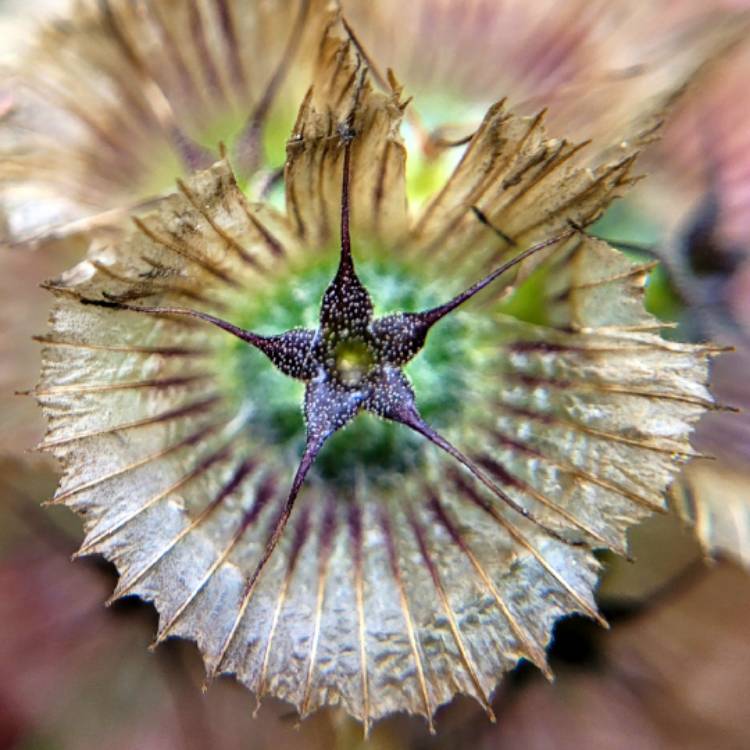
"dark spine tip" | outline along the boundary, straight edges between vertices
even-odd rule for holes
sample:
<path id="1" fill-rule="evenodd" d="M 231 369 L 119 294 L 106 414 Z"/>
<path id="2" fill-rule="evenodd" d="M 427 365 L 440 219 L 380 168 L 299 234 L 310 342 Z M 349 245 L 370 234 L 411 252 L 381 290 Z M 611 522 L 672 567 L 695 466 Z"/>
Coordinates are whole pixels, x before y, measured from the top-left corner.
<path id="1" fill-rule="evenodd" d="M 121 303 L 108 299 L 97 299 L 85 298 L 81 297 L 79 301 L 84 305 L 94 306 L 112 309 L 127 309 L 127 306 Z"/>
<path id="2" fill-rule="evenodd" d="M 481 223 L 489 228 L 498 236 L 511 246 L 517 246 L 517 242 L 490 221 L 486 214 L 476 205 L 472 205 L 471 209 L 476 217 Z"/>

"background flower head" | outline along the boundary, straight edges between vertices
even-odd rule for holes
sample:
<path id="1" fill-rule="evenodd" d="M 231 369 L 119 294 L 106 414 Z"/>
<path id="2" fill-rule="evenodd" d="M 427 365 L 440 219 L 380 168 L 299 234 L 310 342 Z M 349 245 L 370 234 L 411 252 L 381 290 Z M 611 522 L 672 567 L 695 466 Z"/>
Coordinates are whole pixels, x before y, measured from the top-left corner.
<path id="1" fill-rule="evenodd" d="M 239 174 L 246 180 L 260 167 L 275 168 L 280 154 L 278 133 L 285 131 L 308 81 L 296 73 L 304 69 L 309 46 L 320 31 L 322 0 L 291 2 L 127 2 L 109 1 L 102 3 L 80 2 L 69 16 L 48 22 L 32 41 L 9 59 L 2 89 L 4 107 L 0 146 L 4 155 L 0 179 L 5 242 L 21 243 L 115 225 L 129 208 L 152 199 L 172 186 L 176 177 L 213 162 L 221 141 L 232 147 Z"/>

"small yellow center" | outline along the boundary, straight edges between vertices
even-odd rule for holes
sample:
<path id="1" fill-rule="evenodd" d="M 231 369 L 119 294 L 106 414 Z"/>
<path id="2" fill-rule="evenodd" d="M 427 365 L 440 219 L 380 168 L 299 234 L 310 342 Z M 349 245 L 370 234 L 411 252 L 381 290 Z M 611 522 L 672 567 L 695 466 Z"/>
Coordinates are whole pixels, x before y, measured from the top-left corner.
<path id="1" fill-rule="evenodd" d="M 366 375 L 374 363 L 374 359 L 370 350 L 366 344 L 359 340 L 348 340 L 340 343 L 335 349 L 335 369 L 343 385 L 352 386 L 358 385 Z"/>

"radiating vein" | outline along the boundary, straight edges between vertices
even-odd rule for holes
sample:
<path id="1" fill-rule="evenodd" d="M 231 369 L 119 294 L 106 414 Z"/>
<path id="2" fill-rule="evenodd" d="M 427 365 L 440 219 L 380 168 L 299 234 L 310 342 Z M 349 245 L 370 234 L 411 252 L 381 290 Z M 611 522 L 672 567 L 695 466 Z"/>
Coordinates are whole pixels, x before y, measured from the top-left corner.
<path id="1" fill-rule="evenodd" d="M 336 521 L 333 501 L 329 500 L 328 505 L 323 518 L 319 536 L 320 540 L 318 567 L 318 581 L 314 617 L 314 623 L 304 687 L 300 714 L 303 718 L 309 711 L 314 672 L 320 637 L 321 624 L 326 586 Z"/>
<path id="2" fill-rule="evenodd" d="M 256 692 L 258 702 L 265 691 L 271 652 L 280 616 L 283 609 L 291 582 L 302 548 L 308 537 L 309 531 L 309 525 L 310 505 L 302 509 L 295 532 L 287 563 L 287 567 L 277 598 L 264 650 L 261 669 Z"/>
<path id="3" fill-rule="evenodd" d="M 362 535 L 362 509 L 353 497 L 348 519 L 349 523 L 352 552 L 354 563 L 353 571 L 358 627 L 359 652 L 362 692 L 362 708 L 365 739 L 369 736 L 370 724 L 370 707 L 369 684 L 367 660 L 364 594 L 364 555 Z"/>
<path id="4" fill-rule="evenodd" d="M 464 641 L 436 565 L 429 552 L 423 530 L 414 515 L 410 513 L 409 520 L 416 538 L 422 557 L 429 572 L 442 607 L 448 621 L 453 638 L 464 666 L 473 684 L 479 701 L 492 721 L 496 721 L 488 697 L 483 688 L 473 660 Z"/>
<path id="5" fill-rule="evenodd" d="M 136 346 L 95 344 L 84 342 L 52 339 L 44 336 L 32 336 L 33 340 L 46 346 L 54 348 L 67 348 L 116 353 L 135 354 L 147 356 L 159 355 L 168 357 L 172 356 L 179 357 L 203 357 L 212 353 L 209 349 L 193 347 L 173 346 Z"/>
<path id="6" fill-rule="evenodd" d="M 162 388 L 178 386 L 187 386 L 198 382 L 212 379 L 213 375 L 206 373 L 199 373 L 194 375 L 144 379 L 141 380 L 109 383 L 105 382 L 54 386 L 31 391 L 31 395 L 38 396 L 63 395 L 67 394 L 102 393 L 123 390 L 153 388 Z"/>
<path id="7" fill-rule="evenodd" d="M 398 559 L 398 552 L 389 521 L 384 512 L 380 518 L 382 532 L 385 539 L 392 575 L 398 591 L 400 605 L 404 619 L 411 651 L 414 659 L 418 682 L 424 707 L 424 714 L 427 720 L 430 733 L 435 733 L 432 717 L 433 711 L 428 694 L 427 687 L 422 659 L 416 636 L 414 625 Z"/>
<path id="8" fill-rule="evenodd" d="M 514 635 L 521 645 L 525 654 L 545 675 L 548 679 L 552 679 L 552 673 L 547 662 L 545 651 L 526 633 L 507 605 L 487 572 L 461 535 L 458 529 L 448 516 L 437 496 L 433 493 L 430 498 L 430 504 L 437 518 L 444 526 L 457 545 L 461 549 L 488 590 L 493 599 L 508 623 Z"/>
<path id="9" fill-rule="evenodd" d="M 213 394 L 208 397 L 195 402 L 154 415 L 140 419 L 100 428 L 66 436 L 55 440 L 45 441 L 38 446 L 37 450 L 47 450 L 65 445 L 75 441 L 99 437 L 117 432 L 125 431 L 186 418 L 209 409 L 221 401 L 221 395 Z"/>

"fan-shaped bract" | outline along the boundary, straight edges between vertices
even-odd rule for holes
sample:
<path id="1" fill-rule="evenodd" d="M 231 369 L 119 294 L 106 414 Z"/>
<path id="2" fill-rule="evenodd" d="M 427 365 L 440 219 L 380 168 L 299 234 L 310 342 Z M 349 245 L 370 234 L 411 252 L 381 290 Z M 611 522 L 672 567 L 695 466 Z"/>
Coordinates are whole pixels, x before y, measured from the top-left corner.
<path id="1" fill-rule="evenodd" d="M 302 714 L 337 703 L 365 723 L 396 710 L 427 716 L 458 692 L 475 696 L 486 708 L 499 677 L 523 657 L 546 669 L 544 653 L 555 620 L 574 611 L 597 617 L 593 594 L 598 566 L 592 548 L 624 549 L 627 526 L 664 505 L 664 491 L 689 447 L 690 424 L 713 403 L 705 387 L 708 349 L 665 342 L 640 304 L 646 270 L 580 231 L 628 186 L 638 138 L 625 145 L 619 159 L 585 168 L 575 165 L 579 147 L 546 137 L 541 118 L 516 118 L 501 103 L 491 109 L 450 180 L 412 223 L 406 212 L 403 150 L 398 129 L 404 106 L 394 79 L 389 94 L 373 91 L 365 64 L 342 26 L 334 20 L 320 43 L 314 83 L 288 142 L 286 172 L 287 214 L 246 201 L 225 161 L 194 175 L 137 222 L 131 235 L 49 284 L 57 299 L 36 394 L 50 422 L 43 448 L 53 451 L 65 469 L 56 500 L 80 513 L 87 529 L 82 553 L 101 553 L 116 564 L 121 576 L 115 596 L 136 594 L 154 603 L 160 615 L 159 640 L 175 634 L 197 640 L 210 673 L 230 672 L 254 691 L 290 700 Z M 431 330 L 424 350 L 406 367 L 421 413 L 478 467 L 475 473 L 403 426 L 361 414 L 322 449 L 271 556 L 266 559 L 304 442 L 301 385 L 285 377 L 243 341 L 173 309 L 200 311 L 267 335 L 314 324 L 322 293 L 335 271 L 343 162 L 351 154 L 352 253 L 379 312 L 423 310 L 445 301 L 492 268 L 542 239 L 552 243 Z"/>

